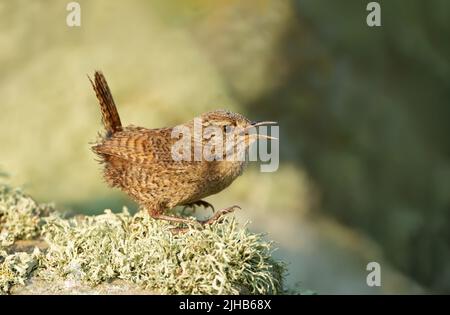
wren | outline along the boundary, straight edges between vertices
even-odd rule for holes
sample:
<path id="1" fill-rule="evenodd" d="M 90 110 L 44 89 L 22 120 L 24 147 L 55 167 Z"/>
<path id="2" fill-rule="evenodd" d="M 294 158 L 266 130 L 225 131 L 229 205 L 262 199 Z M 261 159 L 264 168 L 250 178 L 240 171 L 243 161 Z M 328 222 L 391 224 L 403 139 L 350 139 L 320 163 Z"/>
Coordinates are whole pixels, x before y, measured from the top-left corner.
<path id="1" fill-rule="evenodd" d="M 175 127 L 149 129 L 130 125 L 123 127 L 114 101 L 106 80 L 101 72 L 95 71 L 94 80 L 89 79 L 94 89 L 100 105 L 102 120 L 106 133 L 91 147 L 104 166 L 104 177 L 109 186 L 118 188 L 126 193 L 154 218 L 166 220 L 178 223 L 192 224 L 193 220 L 181 216 L 169 215 L 165 212 L 177 206 L 185 206 L 189 207 L 202 206 L 214 208 L 202 198 L 218 193 L 230 185 L 237 177 L 241 175 L 246 165 L 246 160 L 237 158 L 236 153 L 231 153 L 231 159 L 226 156 L 230 151 L 234 152 L 238 144 L 244 144 L 244 151 L 248 150 L 249 146 L 259 138 L 274 138 L 260 134 L 248 134 L 243 132 L 257 126 L 275 124 L 275 122 L 252 122 L 242 115 L 225 110 L 216 110 L 204 113 L 192 120 Z M 212 127 L 216 130 L 230 131 L 237 140 L 235 145 L 226 147 L 219 157 L 224 158 L 206 159 L 174 159 L 173 148 L 179 140 L 173 134 L 174 128 L 182 127 L 192 132 L 193 136 L 191 149 L 193 153 L 196 144 L 205 145 L 207 140 L 194 133 L 195 121 L 199 122 L 205 130 Z M 222 218 L 224 214 L 231 212 L 239 207 L 235 205 L 214 213 L 209 219 L 202 221 L 196 221 L 203 225 L 210 224 Z"/>

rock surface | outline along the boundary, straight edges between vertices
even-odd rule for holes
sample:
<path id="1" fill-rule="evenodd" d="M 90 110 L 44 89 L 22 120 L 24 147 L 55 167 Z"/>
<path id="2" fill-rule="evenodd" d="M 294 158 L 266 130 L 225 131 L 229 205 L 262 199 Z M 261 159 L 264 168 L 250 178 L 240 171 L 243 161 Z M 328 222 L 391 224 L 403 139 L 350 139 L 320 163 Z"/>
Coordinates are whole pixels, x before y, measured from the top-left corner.
<path id="1" fill-rule="evenodd" d="M 103 283 L 94 287 L 82 283 L 78 281 L 66 280 L 54 281 L 50 282 L 37 278 L 33 278 L 27 282 L 25 286 L 16 285 L 11 290 L 10 294 L 21 295 L 96 295 L 100 294 L 123 295 L 134 295 L 157 294 L 153 291 L 143 289 L 137 285 L 121 280 L 115 280 L 109 283 Z"/>

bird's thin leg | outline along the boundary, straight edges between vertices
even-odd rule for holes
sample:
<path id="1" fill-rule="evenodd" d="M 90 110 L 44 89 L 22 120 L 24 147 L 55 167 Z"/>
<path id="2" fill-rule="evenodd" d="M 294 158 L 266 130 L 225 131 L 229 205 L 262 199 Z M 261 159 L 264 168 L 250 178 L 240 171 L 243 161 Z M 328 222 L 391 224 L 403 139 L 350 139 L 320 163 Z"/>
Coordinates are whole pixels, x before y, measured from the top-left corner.
<path id="1" fill-rule="evenodd" d="M 213 223 L 222 219 L 224 215 L 232 212 L 236 209 L 242 209 L 237 205 L 233 205 L 233 206 L 223 209 L 217 212 L 211 217 L 208 219 L 204 221 L 198 221 L 203 225 L 208 225 Z"/>
<path id="2" fill-rule="evenodd" d="M 178 217 L 161 214 L 151 214 L 151 216 L 155 219 L 159 219 L 168 221 L 172 222 L 188 224 L 192 224 L 196 222 L 197 221 L 189 219 Z"/>
<path id="3" fill-rule="evenodd" d="M 149 212 L 152 218 L 164 220 L 177 223 L 190 224 L 200 223 L 202 225 L 209 225 L 222 219 L 224 215 L 232 212 L 236 209 L 242 209 L 237 205 L 233 205 L 233 206 L 223 209 L 217 212 L 212 216 L 208 219 L 203 221 L 198 220 L 194 220 L 178 217 L 152 212 Z M 175 234 L 182 232 L 186 232 L 189 228 L 174 228 L 170 230 Z"/>
<path id="4" fill-rule="evenodd" d="M 177 223 L 190 224 L 197 223 L 197 221 L 192 220 L 178 217 L 160 214 L 154 213 L 150 213 L 151 217 L 155 219 L 159 219 Z M 173 234 L 177 234 L 186 232 L 189 228 L 187 227 L 175 227 L 170 229 L 170 230 Z"/>

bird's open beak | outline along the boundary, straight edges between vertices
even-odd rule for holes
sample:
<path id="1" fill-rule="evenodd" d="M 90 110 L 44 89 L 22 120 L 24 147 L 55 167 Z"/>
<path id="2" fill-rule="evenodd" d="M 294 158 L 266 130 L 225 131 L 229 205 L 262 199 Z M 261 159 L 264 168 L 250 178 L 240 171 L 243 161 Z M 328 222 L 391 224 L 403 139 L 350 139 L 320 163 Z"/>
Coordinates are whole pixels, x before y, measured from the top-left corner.
<path id="1" fill-rule="evenodd" d="M 275 125 L 279 123 L 272 121 L 253 121 L 255 122 L 251 122 L 250 126 L 244 129 L 243 132 L 245 132 L 249 129 L 255 127 L 262 126 Z M 271 140 L 278 140 L 278 138 L 266 135 L 260 134 L 256 134 L 257 138 L 263 138 Z"/>
<path id="2" fill-rule="evenodd" d="M 255 122 L 251 122 L 251 126 L 254 127 L 260 126 L 275 125 L 279 123 L 272 121 L 253 121 Z"/>
<path id="3" fill-rule="evenodd" d="M 257 138 L 262 138 L 272 140 L 278 140 L 278 138 L 266 135 L 260 134 L 256 135 L 259 137 Z"/>

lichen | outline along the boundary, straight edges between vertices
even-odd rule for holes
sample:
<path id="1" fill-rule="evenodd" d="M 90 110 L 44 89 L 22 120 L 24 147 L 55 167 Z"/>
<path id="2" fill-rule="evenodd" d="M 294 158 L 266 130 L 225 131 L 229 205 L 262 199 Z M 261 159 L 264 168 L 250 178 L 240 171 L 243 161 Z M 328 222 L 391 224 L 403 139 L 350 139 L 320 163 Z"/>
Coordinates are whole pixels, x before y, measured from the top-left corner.
<path id="1" fill-rule="evenodd" d="M 38 266 L 41 255 L 40 249 L 35 248 L 32 253 L 22 252 L 8 253 L 13 250 L 13 246 L 16 240 L 21 240 L 37 238 L 40 236 L 42 227 L 45 223 L 45 218 L 56 212 L 53 206 L 49 204 L 37 204 L 31 197 L 27 195 L 20 189 L 14 189 L 8 186 L 2 184 L 0 187 L 0 294 L 9 292 L 10 288 L 14 285 L 19 284 L 24 285 L 26 280 Z"/>
<path id="2" fill-rule="evenodd" d="M 15 253 L 8 255 L 3 256 L 4 252 L 0 254 L 0 259 L 4 260 L 0 263 L 0 294 L 8 293 L 12 286 L 19 284 L 20 285 L 25 285 L 25 281 L 29 278 L 30 274 L 38 267 L 40 258 L 41 258 L 41 251 L 36 247 L 32 253 L 20 252 Z"/>
<path id="3" fill-rule="evenodd" d="M 120 279 L 163 294 L 277 294 L 283 291 L 282 280 L 284 272 L 284 265 L 272 259 L 272 244 L 264 239 L 264 235 L 251 233 L 246 226 L 239 226 L 233 217 L 228 217 L 222 222 L 203 228 L 193 224 L 185 233 L 173 233 L 173 225 L 165 221 L 155 220 L 145 213 L 130 214 L 126 209 L 116 214 L 106 209 L 104 214 L 95 216 L 83 216 L 66 219 L 56 213 L 52 206 L 38 204 L 19 190 L 2 187 L 0 191 L 0 230 L 3 236 L 0 248 L 0 291 L 7 293 L 13 285 L 24 284 L 26 279 L 32 276 L 48 281 L 65 280 L 76 281 L 94 286 L 104 282 Z M 20 252 L 16 253 L 11 252 L 13 241 L 25 238 L 43 238 L 48 247 L 41 251 L 35 249 L 33 253 Z"/>
<path id="4" fill-rule="evenodd" d="M 29 196 L 24 193 L 20 188 L 12 188 L 6 185 L 0 184 L 0 247 L 7 247 L 13 244 L 16 239 L 32 239 L 40 236 L 41 229 L 45 222 L 45 218 L 52 214 L 56 214 L 56 210 L 52 204 L 39 204 Z"/>

